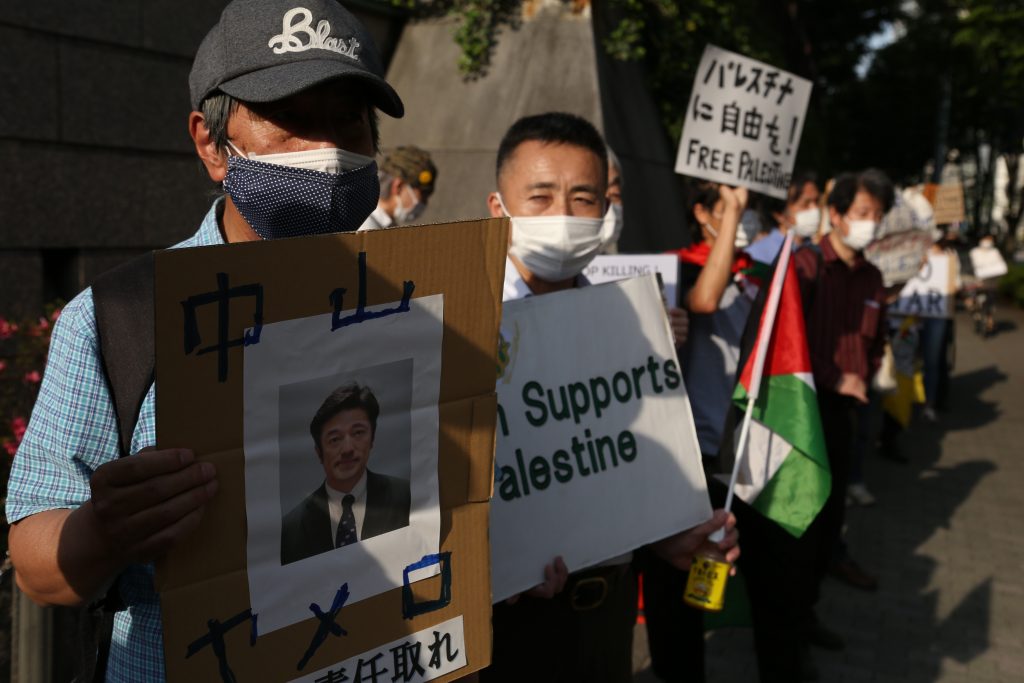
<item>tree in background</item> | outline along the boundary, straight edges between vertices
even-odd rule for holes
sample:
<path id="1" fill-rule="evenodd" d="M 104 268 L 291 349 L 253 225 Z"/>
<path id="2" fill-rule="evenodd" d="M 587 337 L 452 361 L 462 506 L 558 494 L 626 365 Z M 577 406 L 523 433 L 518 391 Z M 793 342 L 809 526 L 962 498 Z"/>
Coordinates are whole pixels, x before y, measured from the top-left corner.
<path id="1" fill-rule="evenodd" d="M 937 176 L 948 149 L 956 148 L 977 172 L 967 184 L 967 203 L 975 224 L 984 229 L 991 200 L 995 159 L 1003 157 L 1015 178 L 1024 138 L 1024 0 L 762 0 L 561 0 L 568 10 L 578 12 L 590 4 L 607 3 L 616 21 L 607 35 L 598 37 L 609 55 L 619 60 L 643 62 L 650 89 L 671 142 L 679 139 L 694 75 L 705 45 L 711 43 L 777 65 L 815 83 L 797 165 L 828 175 L 853 168 L 880 167 L 902 183 L 925 181 L 925 163 L 931 159 Z M 515 29 L 524 13 L 535 10 L 536 0 L 386 0 L 407 10 L 415 18 L 455 16 L 457 23 L 454 39 L 463 49 L 458 67 L 467 79 L 484 77 L 502 29 Z M 1008 225 L 1016 226 L 1021 217 L 1021 197 L 1011 197 Z"/>
<path id="2" fill-rule="evenodd" d="M 1015 178 L 1024 136 L 1024 0 L 919 0 L 905 4 L 900 22 L 902 37 L 878 52 L 863 80 L 847 89 L 846 99 L 881 105 L 872 116 L 863 104 L 859 115 L 847 123 L 856 142 L 848 152 L 859 163 L 875 161 L 901 180 L 937 180 L 949 149 L 959 149 L 962 166 L 972 170 L 965 179 L 965 198 L 974 231 L 987 231 L 993 192 L 994 169 L 997 158 L 1004 157 Z M 1011 186 L 1011 213 L 1005 217 L 1011 229 L 1020 221 L 1020 190 Z M 931 159 L 932 177 L 925 177 L 924 162 Z"/>

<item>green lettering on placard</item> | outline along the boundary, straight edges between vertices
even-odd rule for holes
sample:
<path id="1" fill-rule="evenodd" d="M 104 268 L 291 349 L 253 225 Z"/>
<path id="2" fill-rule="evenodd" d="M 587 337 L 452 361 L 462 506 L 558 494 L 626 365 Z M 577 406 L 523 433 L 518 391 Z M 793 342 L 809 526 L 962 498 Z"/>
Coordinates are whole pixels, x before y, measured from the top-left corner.
<path id="1" fill-rule="evenodd" d="M 547 460 L 540 456 L 536 456 L 530 461 L 529 470 L 531 481 L 536 490 L 544 490 L 550 485 L 551 481 L 550 467 Z"/>
<path id="2" fill-rule="evenodd" d="M 539 416 L 534 416 L 531 410 L 526 410 L 525 415 L 529 423 L 535 427 L 541 427 L 547 420 L 547 411 L 544 403 L 542 399 L 543 395 L 543 387 L 537 381 L 529 381 L 523 385 L 522 394 L 522 401 L 532 409 L 536 409 L 540 411 Z M 540 398 L 534 400 L 530 396 L 530 392 L 536 392 Z"/>
<path id="3" fill-rule="evenodd" d="M 627 463 L 635 460 L 637 453 L 636 440 L 634 435 L 628 430 L 623 430 L 618 437 L 618 448 L 620 457 Z"/>
<path id="4" fill-rule="evenodd" d="M 681 380 L 681 378 L 675 361 L 671 359 L 664 361 L 663 370 L 666 377 L 666 386 L 670 389 L 675 389 L 679 387 Z"/>

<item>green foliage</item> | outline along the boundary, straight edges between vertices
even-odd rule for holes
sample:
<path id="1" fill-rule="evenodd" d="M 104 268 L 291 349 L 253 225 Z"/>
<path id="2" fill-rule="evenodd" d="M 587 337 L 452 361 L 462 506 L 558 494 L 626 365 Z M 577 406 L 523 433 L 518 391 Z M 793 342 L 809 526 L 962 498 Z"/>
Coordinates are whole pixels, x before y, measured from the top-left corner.
<path id="1" fill-rule="evenodd" d="M 47 355 L 52 327 L 59 315 L 60 310 L 57 305 L 48 307 L 44 316 L 22 320 L 11 320 L 0 318 L 0 491 L 5 499 L 7 482 L 11 463 L 27 426 L 28 419 L 37 396 Z M 0 553 L 6 552 L 7 530 L 6 519 L 0 516 Z"/>
<path id="2" fill-rule="evenodd" d="M 660 106 L 662 120 L 673 141 L 680 137 L 692 84 L 704 47 L 710 43 L 781 67 L 811 80 L 815 87 L 798 163 L 827 172 L 835 170 L 834 142 L 843 143 L 841 136 L 832 133 L 832 122 L 847 124 L 847 110 L 833 116 L 833 102 L 846 98 L 847 85 L 856 82 L 855 68 L 863 56 L 869 36 L 898 16 L 901 0 L 845 0 L 841 3 L 798 0 L 787 2 L 765 2 L 761 0 L 608 0 L 618 22 L 604 41 L 607 52 L 619 60 L 643 60 L 655 101 Z"/>
<path id="3" fill-rule="evenodd" d="M 778 66 L 812 80 L 814 87 L 797 166 L 816 169 L 823 177 L 851 168 L 882 167 L 898 181 L 919 181 L 924 162 L 933 157 L 943 131 L 938 113 L 946 85 L 953 95 L 949 125 L 943 143 L 971 152 L 983 141 L 992 145 L 992 156 L 1021 152 L 1024 124 L 1024 0 L 758 0 L 593 0 L 594 10 L 609 9 L 612 26 L 601 39 L 608 54 L 617 60 L 641 62 L 662 120 L 673 141 L 680 136 L 696 68 L 705 45 L 711 43 Z M 461 49 L 459 70 L 469 80 L 485 75 L 502 28 L 518 26 L 524 0 L 381 0 L 403 8 L 414 17 L 455 17 L 457 24 L 454 38 Z M 896 39 L 876 52 L 869 43 L 885 30 Z M 874 58 L 865 78 L 858 74 L 858 67 L 867 56 Z M 563 0 L 567 7 L 586 3 Z"/>
<path id="4" fill-rule="evenodd" d="M 469 81 L 486 75 L 502 27 L 507 26 L 514 28 L 518 27 L 521 11 L 522 0 L 391 0 L 392 4 L 406 10 L 415 18 L 433 18 L 451 16 L 456 18 L 457 26 L 453 38 L 461 50 L 458 65 L 460 73 Z"/>
<path id="5" fill-rule="evenodd" d="M 1008 273 L 999 280 L 998 289 L 1001 295 L 1010 299 L 1019 307 L 1024 308 L 1024 264 L 1014 264 L 1010 266 Z"/>
<path id="6" fill-rule="evenodd" d="M 768 41 L 756 40 L 757 1 L 751 0 L 735 0 L 728 2 L 713 0 L 695 0 L 685 3 L 668 0 L 608 0 L 617 23 L 604 40 L 604 48 L 611 57 L 625 61 L 644 61 L 652 93 L 660 108 L 662 120 L 674 141 L 680 137 L 691 85 L 705 45 L 711 43 L 761 59 L 770 59 L 776 54 Z"/>

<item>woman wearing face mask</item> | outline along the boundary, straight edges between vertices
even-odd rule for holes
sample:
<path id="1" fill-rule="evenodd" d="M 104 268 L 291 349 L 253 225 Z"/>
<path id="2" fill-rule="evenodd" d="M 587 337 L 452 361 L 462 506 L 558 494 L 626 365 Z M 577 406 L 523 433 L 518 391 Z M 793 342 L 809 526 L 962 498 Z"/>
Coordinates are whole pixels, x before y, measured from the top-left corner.
<path id="1" fill-rule="evenodd" d="M 794 175 L 785 200 L 765 197 L 762 209 L 763 218 L 768 224 L 777 226 L 768 235 L 749 247 L 746 251 L 754 260 L 770 264 L 775 260 L 788 232 L 792 229 L 796 234 L 794 245 L 809 244 L 818 231 L 821 218 L 821 210 L 818 205 L 820 194 L 815 175 L 811 172 L 803 172 Z"/>
<path id="2" fill-rule="evenodd" d="M 746 190 L 694 180 L 688 189 L 688 205 L 692 219 L 692 245 L 677 252 L 681 262 L 681 288 L 686 292 L 681 301 L 691 316 L 688 339 L 679 352 L 708 480 L 712 505 L 719 508 L 724 500 L 726 488 L 710 475 L 718 472 L 719 447 L 736 380 L 741 341 L 752 307 L 756 287 L 746 284 L 740 272 L 752 264 L 748 256 L 738 248 L 740 223 L 748 197 Z M 744 552 L 738 563 L 746 579 L 753 614 L 759 676 L 762 682 L 800 680 L 800 638 L 798 626 L 786 604 L 786 579 L 775 538 L 788 535 L 737 499 L 732 507 L 744 535 Z M 686 606 L 682 600 L 688 574 L 650 556 L 644 567 L 644 606 L 653 671 L 662 680 L 704 681 L 703 613 Z M 747 554 L 747 538 L 754 550 Z"/>

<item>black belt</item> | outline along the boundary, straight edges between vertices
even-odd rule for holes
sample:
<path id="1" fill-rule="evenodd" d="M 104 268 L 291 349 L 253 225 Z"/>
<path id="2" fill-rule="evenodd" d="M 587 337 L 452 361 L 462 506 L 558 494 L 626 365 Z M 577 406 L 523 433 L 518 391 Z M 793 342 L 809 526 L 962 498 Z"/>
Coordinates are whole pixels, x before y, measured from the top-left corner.
<path id="1" fill-rule="evenodd" d="M 572 610 L 581 612 L 596 609 L 602 606 L 612 591 L 628 573 L 630 566 L 629 562 L 615 565 L 597 567 L 573 573 L 569 578 L 562 594 Z"/>

